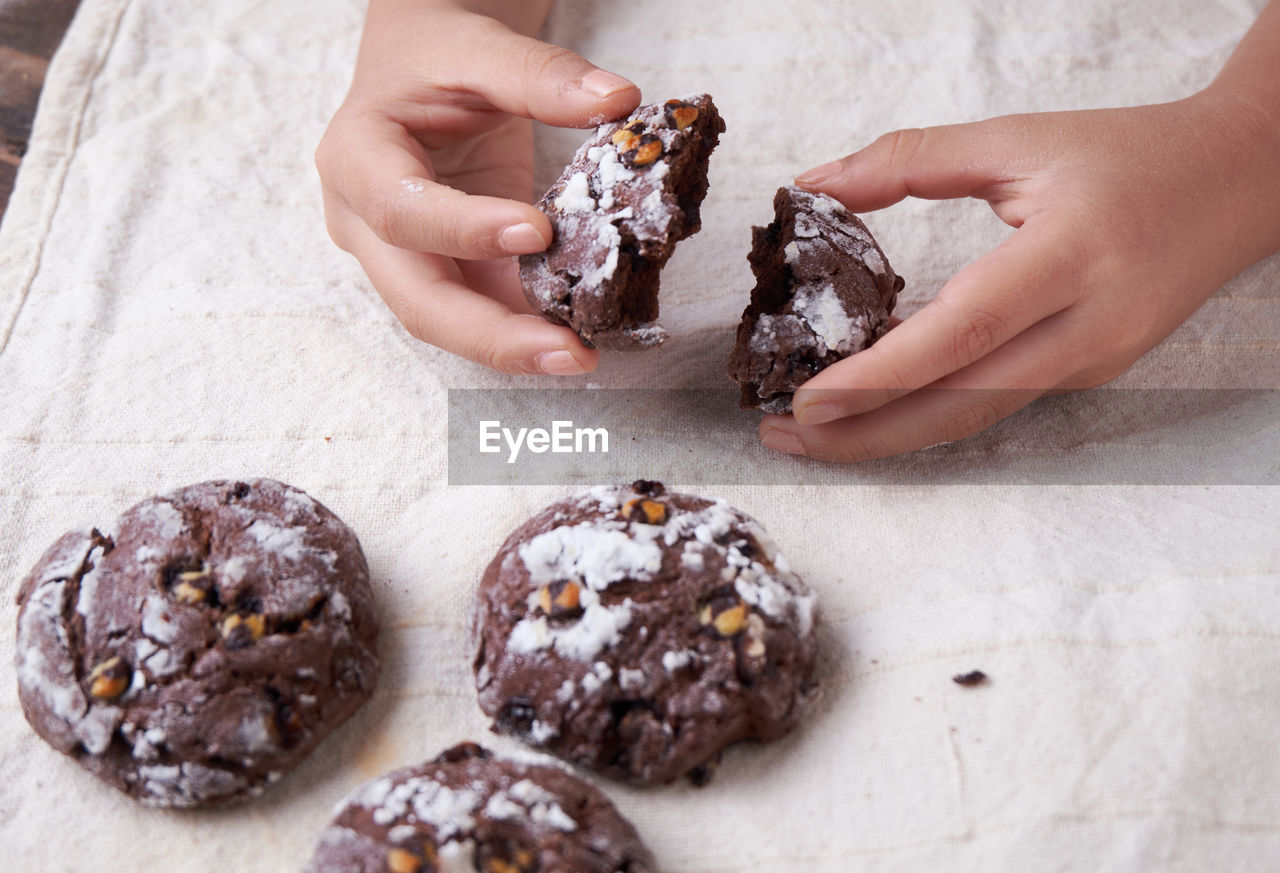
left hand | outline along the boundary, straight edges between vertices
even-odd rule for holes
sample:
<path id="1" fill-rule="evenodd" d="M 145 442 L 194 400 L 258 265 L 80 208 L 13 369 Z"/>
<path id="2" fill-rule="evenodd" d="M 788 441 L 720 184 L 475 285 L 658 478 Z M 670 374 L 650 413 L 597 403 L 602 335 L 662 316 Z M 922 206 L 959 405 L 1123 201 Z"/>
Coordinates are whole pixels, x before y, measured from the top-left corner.
<path id="1" fill-rule="evenodd" d="M 553 237 L 549 218 L 528 202 L 533 192 L 533 118 L 552 125 L 585 128 L 628 113 L 639 103 L 640 91 L 626 79 L 598 68 L 568 50 L 536 40 L 515 28 L 533 33 L 552 4 L 546 0 L 371 0 L 351 90 L 334 116 L 316 152 L 330 234 L 339 246 L 354 255 L 389 308 L 414 337 L 503 373 L 575 375 L 594 369 L 600 356 L 567 327 L 553 324 L 535 313 L 525 300 L 513 255 L 543 251 Z"/>

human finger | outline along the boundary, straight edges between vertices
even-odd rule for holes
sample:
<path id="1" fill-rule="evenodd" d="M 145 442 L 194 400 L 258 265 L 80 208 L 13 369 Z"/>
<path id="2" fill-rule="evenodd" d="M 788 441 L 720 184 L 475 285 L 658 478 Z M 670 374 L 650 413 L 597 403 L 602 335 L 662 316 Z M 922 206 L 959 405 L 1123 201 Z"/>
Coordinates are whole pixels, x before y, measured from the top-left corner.
<path id="1" fill-rule="evenodd" d="M 934 299 L 868 348 L 824 369 L 796 391 L 792 411 L 800 424 L 815 425 L 867 412 L 972 364 L 1036 324 L 1070 306 L 1076 295 L 1079 270 L 1060 234 L 1044 226 L 1027 226 L 949 280 Z"/>
<path id="2" fill-rule="evenodd" d="M 623 76 L 600 68 L 568 49 L 521 35 L 490 19 L 480 18 L 461 38 L 454 50 L 469 59 L 464 78 L 460 77 L 457 84 L 483 97 L 495 108 L 510 114 L 534 119 L 553 126 L 582 127 L 623 116 L 639 105 L 641 94 L 639 88 Z"/>
<path id="3" fill-rule="evenodd" d="M 324 184 L 384 242 L 395 247 L 465 259 L 484 259 L 541 251 L 549 244 L 553 234 L 547 216 L 529 204 L 497 197 L 470 195 L 436 181 L 425 149 L 396 122 L 372 113 L 361 113 L 362 122 L 348 117 L 336 117 L 315 155 Z"/>
<path id="4" fill-rule="evenodd" d="M 947 378 L 863 414 L 808 427 L 787 416 L 767 416 L 758 428 L 763 445 L 771 449 L 831 461 L 852 462 L 899 454 L 971 436 L 992 425 L 1059 386 L 1079 369 L 1078 350 L 1083 345 L 1082 326 L 1065 312 L 1040 323 L 980 361 Z"/>
<path id="5" fill-rule="evenodd" d="M 972 196 L 992 199 L 1000 188 L 1011 186 L 1026 178 L 1029 164 L 1034 162 L 1035 148 L 1031 148 L 1017 116 L 1008 116 L 981 122 L 899 130 L 881 136 L 865 148 L 837 160 L 801 173 L 795 180 L 798 186 L 830 194 L 854 211 L 868 211 L 884 208 L 909 196 L 930 199 L 945 199 Z"/>
<path id="6" fill-rule="evenodd" d="M 351 252 L 357 257 L 369 278 L 395 316 L 414 337 L 452 353 L 501 372 L 519 374 L 575 375 L 590 371 L 598 364 L 599 352 L 585 347 L 576 333 L 566 327 L 554 325 L 537 316 L 514 312 L 509 306 L 466 285 L 462 271 L 448 258 L 412 251 L 387 244 L 360 226 L 349 234 Z M 519 281 L 512 272 L 509 283 Z"/>

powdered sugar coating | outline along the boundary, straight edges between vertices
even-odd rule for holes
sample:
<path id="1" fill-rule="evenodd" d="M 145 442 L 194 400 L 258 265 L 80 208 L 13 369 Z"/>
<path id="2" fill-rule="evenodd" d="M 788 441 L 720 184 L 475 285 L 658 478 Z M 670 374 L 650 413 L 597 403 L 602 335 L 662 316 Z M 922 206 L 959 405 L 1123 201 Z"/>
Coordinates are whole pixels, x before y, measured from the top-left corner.
<path id="1" fill-rule="evenodd" d="M 525 777 L 508 788 L 492 795 L 484 811 L 491 818 L 507 821 L 525 819 L 536 824 L 547 824 L 567 833 L 577 830 L 577 822 L 566 813 L 554 795 Z"/>
<path id="2" fill-rule="evenodd" d="M 605 649 L 617 643 L 631 620 L 631 601 L 624 601 L 620 604 L 601 605 L 595 592 L 583 591 L 582 597 L 585 607 L 582 617 L 567 628 L 551 627 L 546 616 L 527 616 L 521 619 L 512 630 L 507 641 L 508 650 L 513 654 L 528 655 L 543 650 L 550 649 L 563 656 L 578 661 L 590 661 Z"/>
<path id="3" fill-rule="evenodd" d="M 473 613 L 477 684 L 482 708 L 496 719 L 495 729 L 568 758 L 638 782 L 667 781 L 702 765 L 724 745 L 747 736 L 768 740 L 788 730 L 812 697 L 814 598 L 758 524 L 723 501 L 668 494 L 656 483 L 591 488 L 546 509 L 509 538 L 485 574 Z M 564 585 L 574 585 L 576 601 L 566 610 L 547 606 Z M 712 618 L 727 610 L 737 611 L 736 623 L 713 624 Z M 635 736 L 620 747 L 615 730 Z"/>
<path id="4" fill-rule="evenodd" d="M 572 175 L 565 184 L 563 189 L 553 202 L 554 207 L 565 214 L 582 213 L 594 213 L 596 206 L 596 201 L 592 198 L 589 186 L 589 175 L 584 172 L 579 172 Z"/>
<path id="5" fill-rule="evenodd" d="M 686 650 L 671 650 L 664 653 L 662 657 L 662 666 L 669 672 L 673 673 L 688 666 L 694 662 L 698 656 L 693 650 L 684 649 Z"/>
<path id="6" fill-rule="evenodd" d="M 828 285 L 816 290 L 809 288 L 798 290 L 792 302 L 792 312 L 781 315 L 764 315 L 758 320 L 750 341 L 752 348 L 758 352 L 763 353 L 776 346 L 778 333 L 782 331 L 802 337 L 801 343 L 812 347 L 820 353 L 836 353 L 843 357 L 862 350 L 874 336 L 874 330 L 863 313 L 849 314 L 832 287 Z"/>
<path id="7" fill-rule="evenodd" d="M 612 583 L 625 579 L 648 579 L 661 568 L 661 551 L 653 540 L 636 540 L 621 528 L 593 523 L 554 528 L 521 545 L 518 550 L 533 585 L 539 586 L 562 580 L 579 580 L 594 591 L 602 591 Z"/>
<path id="8" fill-rule="evenodd" d="M 553 626 L 548 616 L 535 614 L 533 610 L 518 621 L 507 638 L 506 651 L 523 656 L 550 649 L 567 658 L 587 662 L 618 641 L 631 622 L 633 603 L 629 598 L 615 604 L 603 603 L 599 594 L 618 581 L 645 582 L 662 569 L 662 543 L 669 549 L 680 545 L 684 567 L 701 570 L 707 560 L 707 551 L 688 548 L 699 542 L 737 572 L 731 576 L 747 603 L 760 606 L 770 617 L 794 621 L 800 634 L 807 634 L 811 628 L 812 595 L 794 580 L 772 543 L 755 522 L 719 500 L 697 512 L 674 514 L 661 525 L 631 524 L 627 520 L 606 517 L 575 525 L 554 527 L 519 545 L 517 551 L 530 581 L 526 604 L 534 603 L 542 586 L 570 580 L 585 586 L 579 596 L 583 612 L 577 620 L 567 624 Z M 735 526 L 741 526 L 758 542 L 769 543 L 767 560 L 781 559 L 782 575 L 743 555 L 746 538 L 724 540 Z M 592 489 L 571 500 L 593 500 L 608 513 L 619 505 L 618 492 Z"/>
<path id="9" fill-rule="evenodd" d="M 788 311 L 761 316 L 750 339 L 752 349 L 762 354 L 777 346 L 779 333 L 799 338 L 799 344 L 813 348 L 819 355 L 832 354 L 844 357 L 866 348 L 883 328 L 872 323 L 865 313 L 849 311 L 831 283 L 797 283 Z M 784 246 L 785 261 L 797 272 L 804 272 L 804 264 L 828 257 L 831 250 L 840 252 L 856 262 L 864 262 L 876 274 L 884 274 L 885 262 L 874 240 L 852 213 L 829 195 L 793 188 L 788 192 L 804 211 L 796 213 L 793 228 L 794 238 Z"/>
<path id="10" fill-rule="evenodd" d="M 430 826 L 442 840 L 449 840 L 462 831 L 474 827 L 472 815 L 477 809 L 481 799 L 479 793 L 466 789 L 453 789 L 428 776 L 413 775 L 398 781 L 386 776 L 369 784 L 349 801 L 354 805 L 368 810 L 374 823 L 386 827 L 391 827 L 395 822 L 403 820 L 410 826 L 421 823 Z"/>
<path id="11" fill-rule="evenodd" d="M 641 243 L 662 244 L 669 238 L 673 224 L 680 216 L 676 198 L 659 187 L 646 186 L 644 198 L 635 198 L 626 188 L 646 178 L 660 180 L 665 177 L 666 160 L 662 159 L 648 165 L 629 168 L 623 161 L 623 147 L 611 141 L 613 134 L 621 127 L 639 122 L 662 142 L 664 154 L 670 152 L 678 141 L 688 135 L 665 125 L 661 103 L 641 107 L 625 120 L 599 126 L 594 138 L 579 147 L 570 166 L 584 168 L 572 172 L 565 181 L 548 192 L 551 204 L 561 214 L 554 216 L 557 235 L 599 235 L 603 228 L 612 227 L 611 239 L 618 239 L 618 226 L 626 220 L 629 234 Z M 603 293 L 597 286 L 588 293 Z M 617 254 L 615 244 L 608 253 Z"/>

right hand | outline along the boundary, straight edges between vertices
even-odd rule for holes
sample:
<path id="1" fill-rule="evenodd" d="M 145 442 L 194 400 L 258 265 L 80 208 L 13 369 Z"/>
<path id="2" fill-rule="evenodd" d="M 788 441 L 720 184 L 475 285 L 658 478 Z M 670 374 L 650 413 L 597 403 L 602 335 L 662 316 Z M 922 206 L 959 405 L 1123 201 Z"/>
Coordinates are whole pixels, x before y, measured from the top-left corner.
<path id="1" fill-rule="evenodd" d="M 316 152 L 329 234 L 338 245 L 355 256 L 390 309 L 414 337 L 504 373 L 570 375 L 593 370 L 599 357 L 568 327 L 554 325 L 535 315 L 523 296 L 513 255 L 543 251 L 553 238 L 549 219 L 528 202 L 533 196 L 532 119 L 562 127 L 587 127 L 628 114 L 639 103 L 640 91 L 626 79 L 597 68 L 570 51 L 523 36 L 494 19 L 467 9 L 468 4 L 419 0 L 371 0 L 351 90 L 326 130 Z M 535 31 L 551 4 L 529 3 L 513 14 Z"/>

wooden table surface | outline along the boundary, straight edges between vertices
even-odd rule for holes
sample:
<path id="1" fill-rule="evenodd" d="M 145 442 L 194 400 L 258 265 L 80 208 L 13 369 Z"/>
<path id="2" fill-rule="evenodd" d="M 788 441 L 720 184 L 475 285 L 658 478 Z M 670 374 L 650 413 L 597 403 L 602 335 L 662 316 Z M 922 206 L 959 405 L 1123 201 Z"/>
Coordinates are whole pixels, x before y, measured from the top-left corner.
<path id="1" fill-rule="evenodd" d="M 58 46 L 79 4 L 79 0 L 0 0 L 0 215 L 7 205 L 21 159 L 25 153 L 38 100 L 50 59 Z"/>

